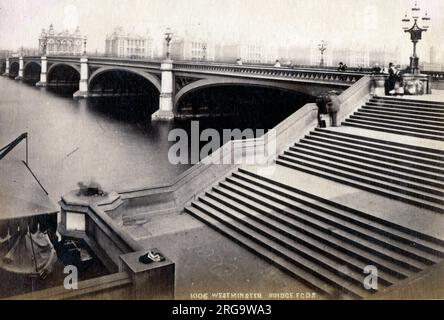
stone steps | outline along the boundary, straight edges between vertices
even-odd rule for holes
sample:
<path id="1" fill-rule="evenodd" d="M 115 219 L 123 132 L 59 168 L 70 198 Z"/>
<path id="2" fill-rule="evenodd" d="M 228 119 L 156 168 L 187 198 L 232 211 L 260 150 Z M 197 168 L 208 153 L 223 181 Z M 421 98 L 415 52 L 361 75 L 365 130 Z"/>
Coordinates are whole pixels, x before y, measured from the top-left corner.
<path id="1" fill-rule="evenodd" d="M 268 242 L 266 238 L 260 235 L 256 241 L 252 240 L 246 235 L 222 223 L 218 220 L 210 215 L 206 212 L 202 211 L 195 207 L 186 207 L 185 211 L 201 221 L 209 225 L 214 229 L 266 260 L 280 269 L 298 279 L 298 280 L 315 289 L 322 295 L 330 296 L 334 297 L 338 295 L 339 289 L 322 278 L 321 279 L 307 271 L 305 267 L 299 267 L 297 263 L 294 263 L 285 258 L 286 249 L 282 246 L 266 247 L 260 241 Z M 352 296 L 347 296 L 344 298 L 355 298 Z M 345 297 L 342 293 L 340 297 Z"/>
<path id="2" fill-rule="evenodd" d="M 358 180 L 373 184 L 373 183 L 377 186 L 382 186 L 381 182 L 386 182 L 389 189 L 389 186 L 395 186 L 391 189 L 408 194 L 440 204 L 444 204 L 443 192 L 441 188 L 432 187 L 428 186 L 423 183 L 413 182 L 408 176 L 404 175 L 400 178 L 401 174 L 397 174 L 396 178 L 394 171 L 379 169 L 382 173 L 376 173 L 370 168 L 361 168 L 359 169 L 351 163 L 343 163 L 339 164 L 335 159 L 331 160 L 321 159 L 319 157 L 307 155 L 301 152 L 288 152 L 284 155 L 280 155 L 277 163 L 280 165 L 283 159 L 286 163 L 292 163 L 310 166 L 336 175 L 351 178 L 355 177 Z"/>
<path id="3" fill-rule="evenodd" d="M 431 196 L 423 192 L 407 191 L 393 183 L 383 183 L 376 179 L 367 179 L 361 176 L 348 174 L 342 171 L 338 174 L 334 172 L 325 172 L 325 167 L 315 166 L 311 163 L 299 164 L 278 159 L 277 162 L 280 165 L 314 175 L 360 189 L 414 205 L 440 213 L 444 213 L 443 199 Z"/>
<path id="4" fill-rule="evenodd" d="M 436 101 L 421 100 L 415 99 L 402 98 L 388 97 L 374 97 L 370 99 L 370 101 L 374 100 L 375 101 L 379 101 L 396 102 L 400 102 L 406 104 L 419 104 L 424 105 L 422 104 L 428 105 L 443 106 L 444 108 L 444 102 Z"/>
<path id="5" fill-rule="evenodd" d="M 414 100 L 411 99 L 385 98 L 371 98 L 363 107 L 346 119 L 343 125 L 397 134 L 407 135 L 421 138 L 444 141 L 444 104 L 440 102 Z"/>
<path id="6" fill-rule="evenodd" d="M 391 115 L 383 114 L 376 112 L 368 110 L 361 110 L 354 113 L 353 116 L 358 116 L 370 118 L 374 118 L 384 120 L 388 120 L 404 122 L 411 122 L 412 118 L 408 116 L 403 114 Z M 415 117 L 414 121 L 419 124 L 427 125 L 432 126 L 439 127 L 444 126 L 444 119 L 440 120 L 440 119 L 431 118 L 427 119 L 420 119 L 417 117 Z"/>
<path id="7" fill-rule="evenodd" d="M 375 143 L 386 148 L 393 147 L 399 147 L 402 153 L 407 152 L 407 150 L 412 150 L 422 152 L 418 156 L 427 157 L 427 155 L 436 155 L 440 156 L 444 155 L 444 150 L 439 149 L 435 148 L 426 147 L 420 143 L 412 144 L 408 144 L 386 139 L 380 139 L 363 135 L 356 134 L 323 128 L 317 128 L 310 134 L 315 135 L 320 132 L 335 137 L 335 139 L 340 139 L 347 138 L 357 140 L 361 142 L 366 144 L 370 143 Z M 441 156 L 438 160 L 443 159 Z M 365 133 L 368 134 L 368 132 Z"/>
<path id="8" fill-rule="evenodd" d="M 390 133 L 415 137 L 440 141 L 444 141 L 444 137 L 430 133 L 428 134 L 415 132 L 410 130 L 410 128 L 406 127 L 391 128 L 389 127 L 380 125 L 376 122 L 369 123 L 365 123 L 354 121 L 347 120 L 341 125 L 347 126 L 365 129 L 385 132 Z"/>
<path id="9" fill-rule="evenodd" d="M 391 110 L 389 109 L 383 110 L 376 108 L 372 108 L 365 105 L 359 111 L 364 113 L 381 115 L 392 116 L 398 116 L 410 118 L 412 116 L 401 111 Z M 440 121 L 440 122 L 444 121 L 444 117 L 441 116 L 427 115 L 421 112 L 419 112 L 412 115 L 417 119 L 427 120 L 434 121 Z"/>
<path id="10" fill-rule="evenodd" d="M 279 183 L 270 178 L 266 178 L 244 169 L 240 169 L 186 208 L 187 212 L 254 252 L 272 262 L 328 297 L 357 298 L 367 298 L 376 293 L 363 287 L 363 281 L 366 275 L 362 270 L 368 265 L 378 266 L 380 291 L 421 271 L 438 262 L 444 257 L 444 242 L 413 231 L 389 222 Z"/>
<path id="11" fill-rule="evenodd" d="M 360 112 L 356 112 L 348 118 L 355 119 L 365 121 L 376 121 L 380 123 L 387 124 L 399 125 L 404 126 L 414 126 L 415 128 L 419 128 L 428 130 L 439 131 L 444 131 L 443 123 L 435 123 L 437 122 L 431 123 L 429 120 L 427 124 L 423 121 L 411 118 L 387 117 L 382 117 L 375 115 L 371 115 L 364 113 Z"/>
<path id="12" fill-rule="evenodd" d="M 282 157 L 284 159 L 289 158 L 289 161 L 292 162 L 292 158 L 296 158 L 300 157 L 305 160 L 308 160 L 313 158 L 332 162 L 334 167 L 338 164 L 347 166 L 353 169 L 363 169 L 362 174 L 370 176 L 374 176 L 374 173 L 383 175 L 382 179 L 393 180 L 390 178 L 398 178 L 408 182 L 420 183 L 418 185 L 412 184 L 413 186 L 423 190 L 422 185 L 429 187 L 438 188 L 438 189 L 432 191 L 438 191 L 441 196 L 444 185 L 442 182 L 442 176 L 438 176 L 439 180 L 432 176 L 432 178 L 423 177 L 422 172 L 415 170 L 410 170 L 400 166 L 389 165 L 385 166 L 383 162 L 372 161 L 361 157 L 352 157 L 344 158 L 342 153 L 331 152 L 331 155 L 326 153 L 322 148 L 317 148 L 307 149 L 304 144 L 300 145 L 295 145 L 290 151 L 286 151 Z M 356 170 L 356 172 L 362 172 L 357 170 Z"/>
<path id="13" fill-rule="evenodd" d="M 444 113 L 444 108 L 440 107 L 436 107 L 424 105 L 417 105 L 407 104 L 384 102 L 372 102 L 370 101 L 365 104 L 368 106 L 378 107 L 390 109 L 401 109 L 408 112 L 410 111 L 414 111 L 429 112 L 441 114 Z"/>
<path id="14" fill-rule="evenodd" d="M 389 106 L 379 105 L 372 105 L 367 103 L 366 105 L 362 106 L 362 109 L 367 110 L 373 110 L 385 112 L 394 112 L 412 116 L 425 116 L 434 117 L 438 119 L 442 119 L 444 117 L 444 113 L 428 111 L 429 110 L 415 110 L 407 109 L 401 106 L 398 108 L 393 107 Z"/>
<path id="15" fill-rule="evenodd" d="M 413 124 L 398 123 L 392 124 L 387 124 L 379 120 L 367 120 L 348 118 L 343 125 L 347 125 L 351 123 L 356 124 L 361 124 L 364 126 L 369 126 L 378 127 L 382 129 L 392 129 L 400 131 L 407 131 L 415 134 L 422 137 L 428 137 L 429 139 L 436 138 L 436 140 L 444 140 L 444 132 L 432 128 L 424 129 L 417 125 Z"/>
<path id="16" fill-rule="evenodd" d="M 439 148 L 444 140 L 444 103 L 391 98 L 372 98 L 367 104 L 345 121 L 343 131 L 332 129 L 316 129 L 280 155 L 276 160 L 278 175 L 261 176 L 252 168 L 241 167 L 190 204 L 185 211 L 257 254 L 329 298 L 353 299 L 374 297 L 378 292 L 402 283 L 442 261 L 444 257 L 444 241 L 405 227 L 363 211 L 351 208 L 318 195 L 304 191 L 287 176 L 294 173 L 296 177 L 306 174 L 312 175 L 413 205 L 425 210 L 444 213 L 444 149 Z M 378 290 L 368 290 L 364 288 L 364 270 L 369 264 L 378 267 Z M 414 137 L 410 140 L 395 138 L 399 135 Z M 374 137 L 369 130 L 377 132 Z"/>
<path id="17" fill-rule="evenodd" d="M 424 175 L 430 173 L 433 178 L 441 179 L 444 174 L 444 168 L 442 168 L 441 163 L 436 161 L 423 158 L 414 157 L 405 155 L 404 157 L 396 152 L 384 151 L 384 149 L 371 149 L 364 145 L 353 144 L 336 141 L 332 138 L 310 136 L 303 139 L 299 143 L 292 147 L 290 147 L 290 151 L 296 147 L 310 149 L 316 148 L 316 150 L 321 149 L 340 154 L 344 157 L 344 153 L 350 155 L 350 159 L 370 159 L 368 160 L 383 162 L 383 165 L 395 165 L 409 168 Z"/>

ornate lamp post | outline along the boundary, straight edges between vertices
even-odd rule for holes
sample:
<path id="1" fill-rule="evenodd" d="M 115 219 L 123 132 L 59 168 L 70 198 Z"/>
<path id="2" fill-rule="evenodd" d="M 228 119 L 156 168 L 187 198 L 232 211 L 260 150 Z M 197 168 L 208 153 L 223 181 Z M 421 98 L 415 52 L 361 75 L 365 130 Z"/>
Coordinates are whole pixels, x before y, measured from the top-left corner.
<path id="1" fill-rule="evenodd" d="M 171 28 L 167 28 L 167 29 L 164 35 L 165 35 L 166 47 L 166 59 L 169 60 L 170 60 L 170 46 L 172 39 L 173 34 L 170 29 Z"/>
<path id="2" fill-rule="evenodd" d="M 321 54 L 320 66 L 323 67 L 324 65 L 324 53 L 327 49 L 327 44 L 323 39 L 320 44 L 319 43 L 318 48 Z"/>
<path id="3" fill-rule="evenodd" d="M 47 47 L 48 37 L 46 34 L 43 40 L 43 56 L 46 56 L 47 54 Z"/>
<path id="4" fill-rule="evenodd" d="M 86 55 L 86 51 L 87 41 L 87 36 L 84 36 L 84 42 L 83 40 L 84 50 L 83 55 Z"/>
<path id="5" fill-rule="evenodd" d="M 205 43 L 203 43 L 202 48 L 202 60 L 204 61 L 206 60 L 206 56 L 207 44 Z"/>
<path id="6" fill-rule="evenodd" d="M 409 26 L 411 21 L 407 16 L 407 12 L 402 20 L 403 24 L 403 28 L 406 33 L 410 33 L 411 40 L 413 44 L 413 53 L 410 59 L 410 68 L 412 74 L 419 74 L 419 59 L 417 55 L 416 48 L 417 44 L 422 38 L 422 32 L 427 31 L 430 25 L 430 18 L 425 11 L 425 15 L 422 18 L 422 27 L 418 24 L 420 13 L 420 9 L 417 4 L 415 1 L 415 5 L 412 9 L 412 13 L 411 17 L 413 20 L 413 26 Z"/>

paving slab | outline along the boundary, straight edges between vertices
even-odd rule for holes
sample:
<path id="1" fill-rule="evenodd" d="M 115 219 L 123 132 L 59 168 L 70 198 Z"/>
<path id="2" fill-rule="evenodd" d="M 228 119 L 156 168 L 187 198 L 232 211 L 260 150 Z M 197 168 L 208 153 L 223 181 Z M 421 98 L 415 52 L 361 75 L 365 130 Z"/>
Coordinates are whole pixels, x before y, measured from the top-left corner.
<path id="1" fill-rule="evenodd" d="M 165 215 L 152 220 L 143 225 L 125 226 L 123 228 L 146 248 L 156 247 L 176 264 L 176 299 L 254 299 L 258 298 L 263 299 L 317 299 L 322 298 L 310 288 L 301 282 L 283 272 L 279 269 L 213 229 L 186 213 Z"/>

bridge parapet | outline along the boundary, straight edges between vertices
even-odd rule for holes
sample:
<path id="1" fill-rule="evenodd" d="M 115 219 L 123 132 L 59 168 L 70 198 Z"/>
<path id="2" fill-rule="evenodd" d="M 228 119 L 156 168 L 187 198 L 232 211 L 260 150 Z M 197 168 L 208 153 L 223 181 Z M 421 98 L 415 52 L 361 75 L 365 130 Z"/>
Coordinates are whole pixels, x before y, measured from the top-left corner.
<path id="1" fill-rule="evenodd" d="M 161 62 L 160 60 L 133 59 L 129 60 L 129 59 L 120 58 L 100 57 L 88 57 L 90 64 L 97 64 L 103 66 L 117 66 L 140 67 L 160 70 Z"/>
<path id="2" fill-rule="evenodd" d="M 444 81 L 444 71 L 424 71 L 420 73 L 426 74 L 431 76 L 433 81 Z"/>
<path id="3" fill-rule="evenodd" d="M 367 73 L 349 72 L 341 72 L 328 70 L 314 69 L 300 69 L 260 66 L 248 66 L 240 65 L 218 64 L 182 63 L 174 63 L 174 71 L 179 72 L 187 72 L 220 75 L 241 75 L 250 76 L 258 78 L 278 78 L 286 80 L 298 80 L 318 82 L 329 82 L 342 83 L 350 85 L 356 82 Z"/>

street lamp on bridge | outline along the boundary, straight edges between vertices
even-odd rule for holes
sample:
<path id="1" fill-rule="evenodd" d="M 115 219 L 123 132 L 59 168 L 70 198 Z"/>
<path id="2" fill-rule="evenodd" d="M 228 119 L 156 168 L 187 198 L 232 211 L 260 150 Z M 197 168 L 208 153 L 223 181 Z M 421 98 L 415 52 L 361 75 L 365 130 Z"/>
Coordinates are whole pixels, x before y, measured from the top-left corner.
<path id="1" fill-rule="evenodd" d="M 319 43 L 318 48 L 321 54 L 321 58 L 320 65 L 322 68 L 324 65 L 324 53 L 327 49 L 327 41 L 326 43 L 323 39 L 320 44 Z"/>
<path id="2" fill-rule="evenodd" d="M 407 12 L 402 20 L 403 24 L 403 28 L 406 33 L 410 33 L 412 44 L 413 42 L 413 53 L 410 59 L 410 68 L 412 74 L 419 74 L 419 59 L 417 55 L 416 48 L 417 44 L 422 38 L 422 32 L 427 31 L 430 26 L 430 20 L 431 20 L 426 11 L 424 16 L 422 18 L 422 27 L 418 23 L 420 15 L 420 9 L 415 1 L 415 5 L 411 8 L 412 12 L 411 18 L 413 19 L 413 24 L 414 25 L 410 26 L 411 20 L 407 17 Z"/>
<path id="3" fill-rule="evenodd" d="M 170 58 L 170 46 L 172 39 L 173 33 L 172 33 L 170 28 L 167 28 L 167 29 L 164 35 L 165 35 L 166 47 L 166 59 L 169 60 Z"/>
<path id="4" fill-rule="evenodd" d="M 204 61 L 206 60 L 206 56 L 207 44 L 205 43 L 203 43 L 202 48 L 202 60 Z"/>
<path id="5" fill-rule="evenodd" d="M 84 50 L 83 54 L 86 55 L 86 51 L 87 41 L 87 36 L 84 36 L 84 40 L 83 44 L 84 46 Z"/>
<path id="6" fill-rule="evenodd" d="M 43 39 L 43 46 L 42 50 L 43 56 L 46 56 L 47 54 L 47 47 L 48 37 L 46 34 L 45 37 Z"/>

